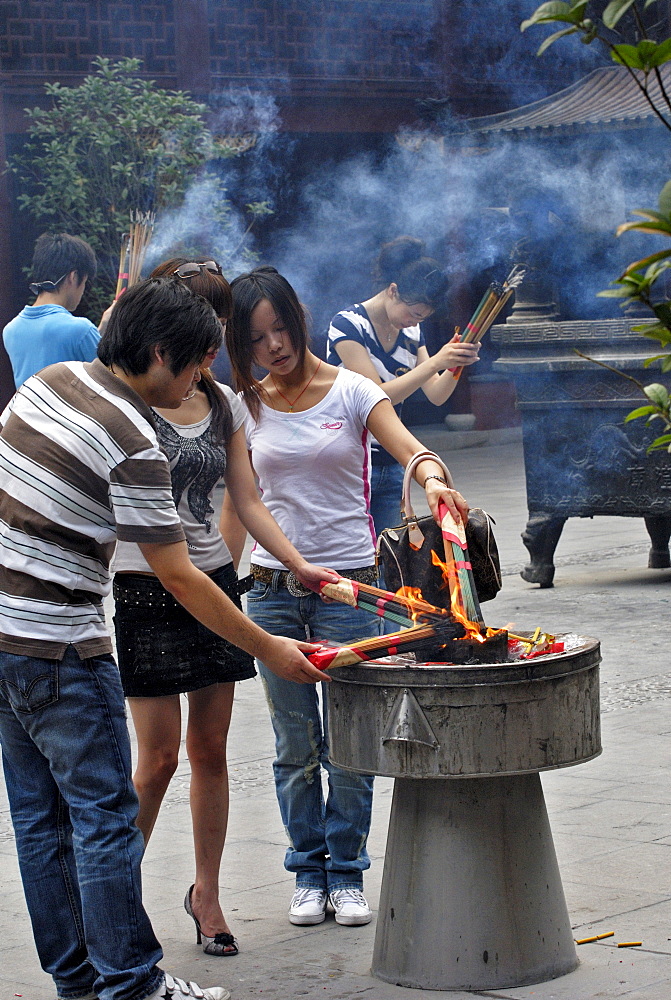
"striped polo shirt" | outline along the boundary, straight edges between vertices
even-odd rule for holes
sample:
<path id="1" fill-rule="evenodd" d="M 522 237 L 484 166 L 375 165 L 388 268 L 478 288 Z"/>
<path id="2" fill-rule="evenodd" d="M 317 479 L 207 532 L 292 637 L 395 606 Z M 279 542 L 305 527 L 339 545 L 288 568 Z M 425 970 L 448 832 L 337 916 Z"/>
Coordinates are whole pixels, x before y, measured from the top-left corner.
<path id="1" fill-rule="evenodd" d="M 110 588 L 109 565 L 117 538 L 135 542 L 174 543 L 185 538 L 173 501 L 168 461 L 159 446 L 151 411 L 141 397 L 97 360 L 89 363 L 69 362 L 55 364 L 26 380 L 0 417 L 0 649 L 16 654 L 60 660 L 71 643 L 83 658 L 112 652 L 104 617 L 103 600 Z"/>
<path id="2" fill-rule="evenodd" d="M 390 351 L 386 351 L 378 340 L 374 327 L 363 304 L 356 304 L 336 314 L 331 321 L 328 332 L 327 347 L 327 359 L 329 364 L 344 367 L 337 350 L 338 343 L 348 340 L 361 344 L 366 351 L 382 383 L 389 381 L 406 373 L 416 367 L 418 350 L 425 345 L 425 340 L 419 324 L 399 331 L 398 337 Z M 395 459 L 380 446 L 378 442 L 372 439 L 373 464 L 395 464 Z M 403 401 L 393 406 L 397 414 L 402 419 Z"/>

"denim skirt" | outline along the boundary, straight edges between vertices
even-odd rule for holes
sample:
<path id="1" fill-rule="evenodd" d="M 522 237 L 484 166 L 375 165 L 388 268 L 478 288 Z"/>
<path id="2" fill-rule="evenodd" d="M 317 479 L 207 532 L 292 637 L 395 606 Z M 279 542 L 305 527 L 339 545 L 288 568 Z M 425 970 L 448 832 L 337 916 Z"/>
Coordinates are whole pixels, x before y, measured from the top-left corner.
<path id="1" fill-rule="evenodd" d="M 113 593 L 115 604 L 114 621 L 118 663 L 125 697 L 151 697 L 171 695 L 197 690 L 215 683 L 234 682 L 255 676 L 254 660 L 252 656 L 206 628 L 164 589 L 156 577 L 141 574 L 121 573 L 114 577 Z M 241 609 L 241 602 L 236 590 L 237 574 L 230 563 L 208 575 Z"/>

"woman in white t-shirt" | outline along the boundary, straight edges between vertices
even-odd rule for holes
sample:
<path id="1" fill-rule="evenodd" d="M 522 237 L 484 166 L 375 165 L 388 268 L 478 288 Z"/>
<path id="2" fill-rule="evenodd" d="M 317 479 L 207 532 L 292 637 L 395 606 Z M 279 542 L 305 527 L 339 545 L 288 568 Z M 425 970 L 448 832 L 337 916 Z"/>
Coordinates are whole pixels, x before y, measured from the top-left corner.
<path id="1" fill-rule="evenodd" d="M 375 533 L 370 512 L 370 439 L 371 433 L 402 464 L 423 447 L 401 423 L 383 389 L 362 375 L 324 363 L 309 350 L 305 314 L 291 285 L 272 267 L 261 267 L 232 281 L 234 311 L 226 342 L 235 378 L 247 411 L 245 425 L 251 460 L 258 479 L 263 500 L 288 538 L 309 558 L 331 567 L 343 575 L 374 584 Z M 367 924 L 372 915 L 362 891 L 364 871 L 370 866 L 366 848 L 372 801 L 372 777 L 353 774 L 334 766 L 328 759 L 327 732 L 315 689 L 279 680 L 265 664 L 259 663 L 276 738 L 275 782 L 282 818 L 290 839 L 284 866 L 297 876 L 289 911 L 290 922 L 301 925 L 323 922 L 329 898 L 339 924 Z M 325 603 L 294 579 L 269 550 L 257 542 L 251 558 L 254 587 L 247 597 L 248 616 L 272 634 L 341 642 L 378 632 L 377 620 L 341 603 Z M 417 473 L 434 516 L 442 498 L 456 515 L 468 513 L 463 497 L 446 486 L 441 467 L 430 458 L 419 465 Z M 241 555 L 244 539 L 233 511 L 225 501 L 221 526 L 235 560 Z M 328 773 L 327 801 L 322 796 L 321 767 Z M 269 373 L 258 382 L 252 374 L 255 363 Z"/>
<path id="2" fill-rule="evenodd" d="M 256 675 L 252 657 L 202 626 L 161 586 L 135 543 L 118 542 L 114 564 L 115 626 L 118 664 L 138 739 L 138 760 L 134 781 L 140 804 L 137 823 L 147 842 L 170 780 L 177 766 L 181 735 L 181 693 L 188 697 L 186 745 L 191 767 L 190 797 L 195 851 L 195 881 L 186 894 L 185 909 L 196 923 L 197 939 L 207 954 L 221 956 L 237 955 L 237 945 L 220 906 L 218 880 L 228 817 L 228 780 L 226 762 L 226 741 L 231 715 L 235 682 Z M 241 587 L 219 527 L 213 519 L 213 492 L 221 478 L 248 530 L 303 582 L 317 581 L 325 570 L 309 565 L 283 534 L 260 500 L 250 468 L 243 426 L 245 407 L 229 387 L 214 382 L 206 365 L 201 370 L 201 378 L 177 409 L 154 411 L 159 441 L 170 461 L 174 501 L 183 525 L 191 559 L 240 606 Z M 173 276 L 210 301 L 224 327 L 232 309 L 230 287 L 215 261 L 195 262 L 177 257 L 158 266 L 151 277 Z M 215 351 L 205 361 L 211 366 Z"/>

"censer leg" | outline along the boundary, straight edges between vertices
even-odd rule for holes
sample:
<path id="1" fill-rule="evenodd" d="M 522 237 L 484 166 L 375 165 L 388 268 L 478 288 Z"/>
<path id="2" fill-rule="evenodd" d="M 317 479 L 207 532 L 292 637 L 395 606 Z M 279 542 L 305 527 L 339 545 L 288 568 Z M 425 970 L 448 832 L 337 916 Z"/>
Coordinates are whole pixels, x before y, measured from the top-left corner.
<path id="1" fill-rule="evenodd" d="M 521 537 L 530 555 L 530 563 L 522 570 L 520 575 L 526 582 L 539 584 L 541 589 L 552 587 L 555 570 L 554 561 L 554 554 L 567 518 L 546 513 L 534 513 L 530 511 L 528 523 Z"/>
<path id="2" fill-rule="evenodd" d="M 539 775 L 529 775 L 466 779 L 396 779 L 386 854 L 372 968 L 374 976 L 402 986 L 439 990 L 488 990 L 543 982 L 571 972 L 578 963 Z"/>
<path id="3" fill-rule="evenodd" d="M 671 516 L 665 515 L 650 515 L 644 517 L 645 525 L 652 543 L 649 555 L 648 568 L 668 568 L 671 564 L 671 559 L 669 551 L 669 540 L 671 536 Z"/>

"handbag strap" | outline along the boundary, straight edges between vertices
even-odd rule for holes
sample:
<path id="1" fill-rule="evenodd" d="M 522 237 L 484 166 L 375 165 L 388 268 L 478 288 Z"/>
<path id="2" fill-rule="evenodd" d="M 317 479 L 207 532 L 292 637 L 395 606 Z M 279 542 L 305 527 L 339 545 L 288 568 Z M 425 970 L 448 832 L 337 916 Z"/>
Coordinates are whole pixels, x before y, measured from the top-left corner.
<path id="1" fill-rule="evenodd" d="M 405 522 L 416 517 L 411 502 L 410 489 L 414 474 L 418 465 L 425 460 L 430 459 L 440 465 L 444 473 L 449 488 L 454 488 L 452 476 L 449 469 L 442 459 L 435 453 L 431 451 L 425 450 L 414 454 L 406 465 L 404 476 L 401 504 L 401 513 Z"/>
<path id="2" fill-rule="evenodd" d="M 440 465 L 444 473 L 449 488 L 454 488 L 452 476 L 447 466 L 440 457 L 433 452 L 425 450 L 415 453 L 411 458 L 406 466 L 403 483 L 403 490 L 401 502 L 401 512 L 404 523 L 408 526 L 408 536 L 410 544 L 413 549 L 418 550 L 422 547 L 424 540 L 424 534 L 419 526 L 411 501 L 410 490 L 412 479 L 418 465 L 429 458 Z"/>

